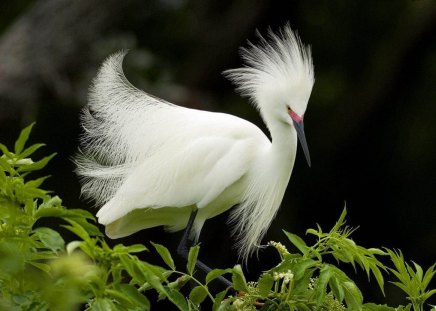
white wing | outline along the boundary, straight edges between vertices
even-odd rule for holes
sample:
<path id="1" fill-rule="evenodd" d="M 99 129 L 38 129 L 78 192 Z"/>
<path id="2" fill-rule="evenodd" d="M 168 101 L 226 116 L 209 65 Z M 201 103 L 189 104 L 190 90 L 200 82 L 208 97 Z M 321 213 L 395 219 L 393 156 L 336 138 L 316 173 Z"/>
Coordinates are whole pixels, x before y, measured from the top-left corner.
<path id="1" fill-rule="evenodd" d="M 135 209 L 148 207 L 152 208 L 171 207 L 183 207 L 195 205 L 200 209 L 206 206 L 219 196 L 224 190 L 242 177 L 248 170 L 256 152 L 246 152 L 255 150 L 256 146 L 251 139 L 239 140 L 221 137 L 206 137 L 197 139 L 176 152 L 172 150 L 164 150 L 145 160 L 129 175 L 111 200 L 104 205 L 97 214 L 100 223 L 108 224 L 120 218 Z"/>
<path id="2" fill-rule="evenodd" d="M 117 190 L 128 172 L 138 159 L 151 154 L 164 141 L 159 141 L 159 136 L 155 135 L 161 112 L 174 106 L 169 103 L 155 98 L 133 87 L 125 78 L 122 69 L 122 63 L 125 53 L 121 52 L 110 56 L 104 63 L 90 88 L 89 97 L 89 105 L 83 110 L 82 121 L 84 132 L 81 138 L 82 152 L 75 158 L 78 166 L 77 173 L 83 178 L 82 195 L 95 200 L 97 205 L 103 204 L 111 198 Z M 147 139 L 147 144 L 142 143 Z"/>
<path id="3" fill-rule="evenodd" d="M 125 78 L 122 69 L 122 61 L 125 53 L 118 53 L 107 59 L 100 70 L 90 90 L 89 106 L 81 116 L 85 132 L 82 138 L 82 152 L 76 159 L 78 170 L 83 182 L 82 191 L 85 196 L 95 200 L 97 204 L 105 204 L 98 214 L 100 223 L 108 224 L 136 208 L 153 207 L 180 207 L 195 204 L 199 207 L 205 206 L 227 187 L 244 175 L 258 149 L 271 145 L 265 135 L 253 124 L 233 116 L 190 109 L 177 106 L 151 96 L 133 87 Z"/>

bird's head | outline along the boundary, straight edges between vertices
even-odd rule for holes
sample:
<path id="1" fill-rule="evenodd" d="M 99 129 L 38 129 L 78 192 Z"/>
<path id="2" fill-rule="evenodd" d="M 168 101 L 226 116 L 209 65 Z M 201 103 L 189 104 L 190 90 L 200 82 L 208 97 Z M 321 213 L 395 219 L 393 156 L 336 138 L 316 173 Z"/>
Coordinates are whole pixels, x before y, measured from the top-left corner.
<path id="1" fill-rule="evenodd" d="M 314 73 L 310 47 L 304 45 L 287 23 L 277 34 L 270 30 L 266 39 L 259 34 L 259 44 L 249 43 L 249 47 L 241 49 L 241 55 L 245 63 L 244 67 L 225 71 L 224 74 L 237 85 L 237 89 L 244 95 L 249 97 L 260 112 L 268 127 L 281 124 L 295 129 L 310 167 L 311 163 L 304 131 L 304 116 L 314 82 Z"/>

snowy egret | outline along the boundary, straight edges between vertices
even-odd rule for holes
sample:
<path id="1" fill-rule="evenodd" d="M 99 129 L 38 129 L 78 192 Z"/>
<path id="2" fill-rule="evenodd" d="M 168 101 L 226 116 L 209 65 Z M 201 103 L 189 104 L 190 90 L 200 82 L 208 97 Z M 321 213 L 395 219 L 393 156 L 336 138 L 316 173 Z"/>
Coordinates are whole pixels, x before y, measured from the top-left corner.
<path id="1" fill-rule="evenodd" d="M 234 207 L 229 219 L 232 225 L 239 253 L 244 260 L 256 249 L 271 223 L 279 208 L 293 168 L 299 139 L 309 166 L 310 159 L 303 126 L 303 119 L 314 82 L 314 75 L 310 47 L 305 46 L 287 24 L 277 34 L 270 30 L 266 38 L 259 35 L 259 44 L 251 44 L 240 52 L 246 66 L 223 72 L 244 96 L 248 96 L 259 111 L 271 135 L 271 140 L 254 124 L 232 115 L 191 109 L 175 105 L 141 91 L 129 83 L 123 73 L 122 64 L 125 53 L 121 52 L 112 55 L 104 62 L 90 88 L 89 103 L 82 114 L 84 132 L 81 138 L 81 149 L 76 159 L 78 173 L 81 177 L 83 195 L 94 200 L 101 207 L 97 214 L 98 221 L 106 227 L 106 234 L 111 238 L 118 238 L 130 235 L 142 229 L 163 225 L 170 231 L 186 230 L 181 245 L 190 237 L 196 241 L 206 220 Z"/>

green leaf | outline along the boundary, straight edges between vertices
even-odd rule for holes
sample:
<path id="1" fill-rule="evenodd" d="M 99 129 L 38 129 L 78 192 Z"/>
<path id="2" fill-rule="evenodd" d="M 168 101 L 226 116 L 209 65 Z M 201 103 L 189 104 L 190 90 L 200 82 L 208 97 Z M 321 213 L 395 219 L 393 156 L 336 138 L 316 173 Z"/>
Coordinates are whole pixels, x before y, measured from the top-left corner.
<path id="1" fill-rule="evenodd" d="M 0 149 L 7 158 L 11 159 L 15 159 L 15 157 L 13 153 L 11 153 L 5 145 L 0 143 Z"/>
<path id="2" fill-rule="evenodd" d="M 340 282 L 336 274 L 332 274 L 334 275 L 330 278 L 329 283 L 330 288 L 335 298 L 340 302 L 342 302 L 343 301 L 345 296 L 344 294 L 344 290 L 340 284 Z"/>
<path id="3" fill-rule="evenodd" d="M 33 163 L 29 165 L 25 165 L 18 168 L 17 171 L 20 172 L 27 172 L 32 171 L 39 170 L 45 167 L 48 163 L 56 154 L 57 153 L 54 153 L 49 156 L 45 157 L 41 160 Z"/>
<path id="4" fill-rule="evenodd" d="M 39 143 L 40 144 L 35 144 L 25 149 L 25 150 L 16 156 L 20 159 L 21 159 L 29 157 L 31 155 L 39 149 L 45 146 L 45 144 Z"/>
<path id="5" fill-rule="evenodd" d="M 434 264 L 429 268 L 428 268 L 424 276 L 422 281 L 422 285 L 423 289 L 426 289 L 428 285 L 433 278 L 436 272 L 434 269 L 436 264 Z"/>
<path id="6" fill-rule="evenodd" d="M 63 208 L 63 217 L 69 218 L 86 219 L 95 220 L 95 217 L 89 211 L 78 209 L 67 209 Z"/>
<path id="7" fill-rule="evenodd" d="M 426 300 L 428 299 L 435 294 L 436 294 L 436 289 L 431 289 L 433 290 L 428 291 L 421 295 L 421 297 L 424 299 L 422 300 Z"/>
<path id="8" fill-rule="evenodd" d="M 405 292 L 407 294 L 410 296 L 410 292 L 408 287 L 404 284 L 400 282 L 390 282 L 390 283 L 395 285 Z"/>
<path id="9" fill-rule="evenodd" d="M 362 295 L 360 291 L 354 282 L 350 281 L 346 281 L 341 284 L 344 291 L 345 300 L 348 308 L 351 310 L 361 310 L 362 308 L 363 299 Z"/>
<path id="10" fill-rule="evenodd" d="M 325 297 L 327 293 L 327 286 L 331 278 L 333 273 L 332 272 L 329 265 L 324 265 L 320 270 L 320 272 L 317 283 L 316 282 L 316 287 L 315 291 L 317 299 L 317 306 L 321 306 L 325 299 Z"/>
<path id="11" fill-rule="evenodd" d="M 306 230 L 306 234 L 310 234 L 314 235 L 318 237 L 322 234 L 322 231 L 320 235 L 320 232 L 314 229 L 310 228 Z"/>
<path id="12" fill-rule="evenodd" d="M 113 247 L 113 252 L 118 255 L 121 254 L 128 254 L 127 248 L 128 247 L 122 244 L 118 244 Z"/>
<path id="13" fill-rule="evenodd" d="M 225 308 L 225 303 L 222 303 L 224 298 L 226 297 L 228 289 L 225 289 L 225 290 L 219 293 L 215 296 L 215 302 L 214 302 L 212 310 L 215 311 L 217 311 L 221 309 L 221 307 Z"/>
<path id="14" fill-rule="evenodd" d="M 391 307 L 390 307 L 386 305 L 379 305 L 372 303 L 367 303 L 363 305 L 363 307 L 362 311 L 396 311 L 399 309 Z"/>
<path id="15" fill-rule="evenodd" d="M 1 162 L 0 164 L 0 183 L 1 181 L 0 186 L 0 190 L 2 187 L 2 183 L 4 183 L 5 182 L 7 178 L 6 177 L 6 173 L 5 175 L 4 171 L 1 166 Z"/>
<path id="16" fill-rule="evenodd" d="M 166 296 L 173 304 L 179 308 L 179 310 L 186 311 L 190 310 L 187 302 L 185 298 L 181 293 L 176 290 L 166 287 Z"/>
<path id="17" fill-rule="evenodd" d="M 40 205 L 35 215 L 36 218 L 53 217 L 57 217 L 61 218 L 65 216 L 66 214 L 65 209 L 61 207 L 57 207 L 49 206 L 49 204 L 44 203 Z"/>
<path id="18" fill-rule="evenodd" d="M 396 275 L 399 280 L 403 281 L 407 281 L 409 280 L 409 276 L 404 259 L 403 255 L 401 251 L 396 252 L 396 251 L 388 249 L 386 249 L 389 254 L 394 265 L 396 269 L 396 270 L 392 269 L 388 269 Z"/>
<path id="19" fill-rule="evenodd" d="M 297 302 L 295 305 L 296 309 L 293 310 L 304 311 L 311 311 L 315 310 L 311 308 L 305 303 L 301 302 Z"/>
<path id="20" fill-rule="evenodd" d="M 45 246 L 50 249 L 54 252 L 63 251 L 65 248 L 65 242 L 61 235 L 56 231 L 52 229 L 45 227 L 40 227 L 33 230 L 34 233 L 44 245 Z"/>
<path id="21" fill-rule="evenodd" d="M 8 163 L 4 158 L 0 156 L 0 168 L 4 171 L 9 172 L 7 173 L 12 173 L 13 171 L 13 167 L 12 169 L 11 164 Z"/>
<path id="22" fill-rule="evenodd" d="M 350 263 L 354 266 L 352 267 L 355 268 L 354 255 L 355 257 L 355 243 L 351 240 L 347 238 L 343 239 L 338 240 L 340 241 L 334 241 L 334 244 L 330 245 L 333 250 L 332 255 L 338 260 L 346 263 Z"/>
<path id="23" fill-rule="evenodd" d="M 135 301 L 135 305 L 139 307 L 143 310 L 149 310 L 151 306 L 149 301 L 146 296 L 142 295 L 138 290 L 138 289 L 133 286 L 129 284 L 116 284 L 116 289 L 127 297 L 129 297 L 134 303 Z"/>
<path id="24" fill-rule="evenodd" d="M 199 251 L 199 246 L 197 245 L 192 247 L 191 247 L 188 255 L 187 270 L 190 275 L 192 275 L 194 271 L 196 264 Z"/>
<path id="25" fill-rule="evenodd" d="M 266 298 L 270 293 L 273 285 L 274 284 L 274 280 L 272 276 L 268 273 L 264 273 L 259 279 L 257 288 L 259 292 L 259 294 L 262 298 Z"/>
<path id="26" fill-rule="evenodd" d="M 330 232 L 337 232 L 340 228 L 342 226 L 345 224 L 345 218 L 347 214 L 347 211 L 346 206 L 345 206 L 340 216 L 340 217 Z"/>
<path id="27" fill-rule="evenodd" d="M 289 232 L 285 231 L 284 232 L 288 238 L 291 243 L 298 248 L 303 255 L 307 255 L 309 248 L 303 240 L 298 236 Z"/>
<path id="28" fill-rule="evenodd" d="M 35 267 L 47 273 L 50 273 L 51 269 L 51 267 L 47 264 L 39 262 L 31 261 L 28 263 Z"/>
<path id="29" fill-rule="evenodd" d="M 89 235 L 85 229 L 78 223 L 75 221 L 71 219 L 66 219 L 64 220 L 71 224 L 72 225 L 63 225 L 63 227 L 64 227 L 75 234 L 83 240 L 83 241 L 88 242 L 92 239 L 90 237 Z"/>
<path id="30" fill-rule="evenodd" d="M 380 249 L 376 248 L 370 248 L 366 250 L 369 251 L 371 254 L 385 256 L 389 254 Z"/>
<path id="31" fill-rule="evenodd" d="M 56 254 L 51 251 L 48 251 L 40 250 L 37 252 L 33 252 L 29 255 L 29 259 L 34 261 L 41 260 L 49 260 L 54 259 L 58 257 Z"/>
<path id="32" fill-rule="evenodd" d="M 385 296 L 384 287 L 384 279 L 382 274 L 378 266 L 374 263 L 370 263 L 369 265 L 370 269 L 374 276 L 376 280 L 383 295 Z"/>
<path id="33" fill-rule="evenodd" d="M 112 300 L 108 298 L 104 298 L 96 297 L 92 302 L 90 305 L 88 310 L 93 311 L 102 311 L 113 310 L 117 310 L 116 306 L 112 301 Z"/>
<path id="34" fill-rule="evenodd" d="M 436 294 L 436 289 L 433 289 L 429 291 L 422 295 L 423 299 L 425 300 L 429 299 L 432 295 Z"/>
<path id="35" fill-rule="evenodd" d="M 140 263 L 131 256 L 126 253 L 119 253 L 118 256 L 124 268 L 130 276 L 132 278 L 132 282 L 138 284 L 143 284 L 147 282 L 154 288 L 159 292 L 165 292 L 160 280 L 151 270 L 146 267 L 139 267 Z"/>
<path id="36" fill-rule="evenodd" d="M 110 297 L 114 300 L 120 305 L 126 306 L 130 306 L 131 307 L 135 305 L 134 301 L 128 296 L 130 295 L 125 295 L 125 294 L 117 290 L 106 288 L 105 291 L 105 295 L 106 297 Z"/>
<path id="37" fill-rule="evenodd" d="M 118 254 L 128 254 L 141 252 L 149 250 L 143 245 L 141 244 L 136 244 L 128 246 L 126 246 L 122 244 L 118 244 L 114 246 L 113 251 Z"/>
<path id="38" fill-rule="evenodd" d="M 214 269 L 209 272 L 206 276 L 206 284 L 210 283 L 213 280 L 227 273 L 232 273 L 233 270 L 230 268 L 226 269 Z"/>
<path id="39" fill-rule="evenodd" d="M 59 197 L 55 195 L 47 201 L 43 202 L 38 208 L 38 212 L 42 209 L 59 209 L 63 211 L 61 212 L 65 212 L 65 210 L 66 209 L 62 208 L 62 201 Z M 68 212 L 74 211 L 74 209 L 69 209 Z"/>
<path id="40" fill-rule="evenodd" d="M 149 250 L 142 244 L 135 244 L 127 246 L 127 249 L 128 253 L 137 253 L 147 251 Z"/>
<path id="41" fill-rule="evenodd" d="M 97 226 L 89 222 L 82 218 L 71 218 L 75 220 L 76 220 L 79 225 L 87 232 L 89 236 L 96 237 L 104 237 L 104 235 Z M 66 221 L 69 218 L 65 218 Z"/>
<path id="42" fill-rule="evenodd" d="M 30 187 L 34 188 L 38 188 L 46 179 L 50 177 L 51 176 L 46 176 L 33 180 L 31 180 L 25 183 L 24 187 L 26 187 L 30 188 Z"/>
<path id="43" fill-rule="evenodd" d="M 28 126 L 22 130 L 15 144 L 14 152 L 17 154 L 21 153 L 22 149 L 23 151 L 24 146 L 27 141 L 29 136 L 32 129 L 35 124 L 35 121 Z"/>
<path id="44" fill-rule="evenodd" d="M 26 201 L 26 199 L 30 199 L 33 201 L 38 198 L 45 200 L 49 198 L 48 194 L 47 196 L 47 191 L 41 189 L 30 187 L 28 187 L 24 185 L 22 188 L 18 189 L 16 187 L 15 191 L 16 197 L 21 201 Z M 33 207 L 32 210 L 34 210 Z"/>
<path id="45" fill-rule="evenodd" d="M 61 218 L 67 222 L 71 220 L 79 226 L 82 227 L 88 236 L 103 236 L 99 228 L 93 224 L 87 221 L 87 219 L 95 221 L 94 216 L 86 210 L 74 209 L 66 209 L 60 206 L 61 202 L 59 198 L 55 196 L 49 201 L 40 205 L 36 213 L 36 218 L 49 217 L 56 217 Z M 51 206 L 54 204 L 56 206 Z"/>
<path id="46" fill-rule="evenodd" d="M 242 271 L 242 269 L 240 265 L 237 265 L 233 268 L 232 273 L 232 278 L 233 288 L 238 291 L 241 291 L 248 292 L 248 288 L 245 277 Z"/>
<path id="47" fill-rule="evenodd" d="M 294 280 L 297 281 L 303 278 L 309 270 L 310 269 L 316 266 L 319 262 L 309 258 L 305 259 L 300 260 L 293 264 L 290 270 L 292 270 L 294 274 Z"/>
<path id="48" fill-rule="evenodd" d="M 131 271 L 133 271 L 131 275 L 135 277 L 139 282 L 137 283 L 142 284 L 147 282 L 160 293 L 166 294 L 165 288 L 167 288 L 162 285 L 162 281 L 167 281 L 162 272 L 164 269 L 152 265 L 146 262 L 141 261 L 135 257 L 135 261 L 133 262 L 133 266 Z M 139 274 L 140 271 L 140 276 Z"/>
<path id="49" fill-rule="evenodd" d="M 194 305 L 198 305 L 203 302 L 206 297 L 207 297 L 208 293 L 204 286 L 198 286 L 193 288 L 189 295 L 189 299 L 191 300 Z"/>
<path id="50" fill-rule="evenodd" d="M 175 270 L 175 265 L 171 255 L 169 251 L 165 246 L 155 243 L 151 242 L 151 243 L 154 247 L 160 256 L 166 264 L 169 267 L 173 270 Z"/>
<path id="51" fill-rule="evenodd" d="M 423 270 L 421 266 L 416 263 L 412 261 L 413 264 L 415 268 L 416 272 L 416 276 L 419 281 L 422 281 L 423 277 Z"/>

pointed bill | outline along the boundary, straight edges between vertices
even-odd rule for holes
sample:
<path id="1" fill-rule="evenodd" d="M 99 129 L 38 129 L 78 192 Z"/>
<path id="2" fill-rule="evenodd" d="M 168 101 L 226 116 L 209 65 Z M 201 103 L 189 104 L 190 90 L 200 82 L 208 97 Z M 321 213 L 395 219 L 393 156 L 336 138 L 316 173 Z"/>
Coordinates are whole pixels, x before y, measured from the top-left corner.
<path id="1" fill-rule="evenodd" d="M 311 167 L 311 161 L 307 143 L 304 131 L 304 125 L 303 121 L 297 122 L 298 121 L 294 121 L 294 126 L 297 132 L 297 135 L 303 150 L 305 156 L 309 167 Z"/>
<path id="2" fill-rule="evenodd" d="M 295 128 L 297 132 L 297 135 L 303 150 L 305 156 L 309 167 L 311 167 L 311 161 L 308 147 L 305 135 L 303 118 L 302 117 L 296 118 L 292 116 L 291 116 Z"/>

